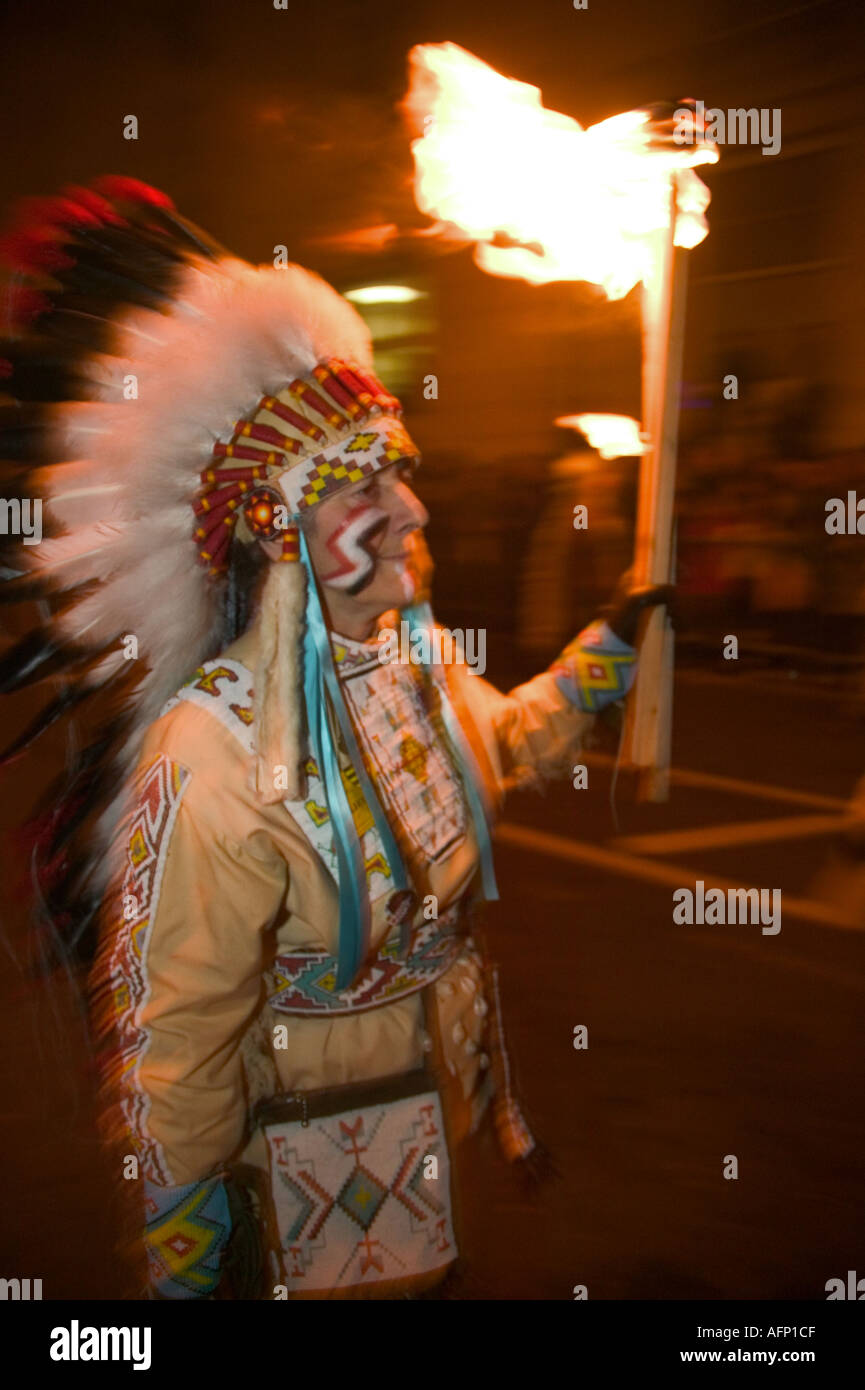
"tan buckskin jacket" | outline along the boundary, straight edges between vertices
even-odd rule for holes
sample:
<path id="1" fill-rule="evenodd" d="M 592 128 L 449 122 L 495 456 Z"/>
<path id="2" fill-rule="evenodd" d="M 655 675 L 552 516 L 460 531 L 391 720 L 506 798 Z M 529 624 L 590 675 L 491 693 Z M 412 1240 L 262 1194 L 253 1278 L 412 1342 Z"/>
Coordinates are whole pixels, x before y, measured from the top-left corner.
<path id="1" fill-rule="evenodd" d="M 139 762 L 135 809 L 124 831 L 125 870 L 112 891 L 100 966 L 111 998 L 116 1046 L 115 1089 L 145 1177 L 163 1186 L 197 1181 L 240 1159 L 267 1167 L 248 1119 L 255 1101 L 278 1094 L 378 1078 L 417 1068 L 431 1044 L 426 1036 L 422 992 L 355 1013 L 300 1016 L 282 1013 L 270 1003 L 285 986 L 277 959 L 299 950 L 337 951 L 338 897 L 328 812 L 318 797 L 314 764 L 303 801 L 263 806 L 251 788 L 252 676 L 244 664 L 224 657 L 205 663 L 148 731 Z M 432 901 L 440 920 L 467 893 L 478 871 L 478 852 L 464 798 L 438 719 L 436 682 L 412 664 L 379 664 L 377 646 L 333 638 L 335 660 L 369 768 L 418 890 L 417 925 L 428 919 Z M 568 702 L 548 672 L 503 695 L 462 664 L 446 668 L 449 692 L 491 799 L 497 806 L 507 785 L 567 772 L 592 717 Z M 480 964 L 469 942 L 447 973 L 423 993 L 433 996 L 458 1139 L 476 1124 L 487 1097 Z M 367 866 L 375 944 L 388 934 L 389 869 L 362 800 L 353 808 Z"/>

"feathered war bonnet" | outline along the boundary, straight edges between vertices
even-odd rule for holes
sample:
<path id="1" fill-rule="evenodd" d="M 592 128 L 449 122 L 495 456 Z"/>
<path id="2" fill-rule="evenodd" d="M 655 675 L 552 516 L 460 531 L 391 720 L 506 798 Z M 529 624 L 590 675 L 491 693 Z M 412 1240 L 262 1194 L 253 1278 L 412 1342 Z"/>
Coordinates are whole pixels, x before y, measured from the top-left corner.
<path id="1" fill-rule="evenodd" d="M 338 704 L 337 723 L 350 726 L 332 670 L 329 642 L 299 521 L 324 496 L 416 450 L 400 422 L 401 405 L 374 377 L 369 333 L 358 313 L 321 278 L 297 266 L 257 269 L 236 258 L 179 215 L 164 193 L 127 178 L 105 178 L 56 198 L 24 202 L 0 247 L 8 278 L 0 345 L 0 444 L 6 501 L 46 508 L 42 542 L 16 545 L 6 557 L 0 596 L 5 603 L 37 600 L 41 623 L 0 662 L 0 691 L 13 691 L 59 679 L 61 689 L 6 753 L 11 760 L 72 708 L 100 693 L 112 696 L 112 718 L 77 758 L 71 783 L 64 779 L 50 792 L 51 814 L 39 829 L 40 884 L 49 914 L 69 944 L 87 935 L 111 869 L 105 852 L 125 806 L 120 790 L 137 760 L 145 729 L 198 664 L 216 652 L 222 631 L 229 546 L 269 536 L 281 540 L 282 562 L 270 564 L 262 601 L 260 657 L 255 675 L 255 782 L 264 801 L 298 795 L 307 706 L 309 743 L 332 799 L 341 885 L 341 975 L 351 979 L 364 954 L 369 912 L 361 857 L 361 887 L 349 883 L 357 868 L 357 840 L 339 772 L 324 691 Z M 361 776 L 387 850 L 402 862 L 368 778 Z M 134 636 L 139 660 L 126 660 Z M 349 755 L 359 756 L 349 730 Z"/>

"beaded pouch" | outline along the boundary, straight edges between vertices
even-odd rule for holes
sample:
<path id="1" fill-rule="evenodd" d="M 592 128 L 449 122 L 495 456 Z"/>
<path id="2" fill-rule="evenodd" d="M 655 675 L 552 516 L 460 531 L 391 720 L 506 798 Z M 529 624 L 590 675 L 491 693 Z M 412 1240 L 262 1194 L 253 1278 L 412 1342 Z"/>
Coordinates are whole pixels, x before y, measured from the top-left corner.
<path id="1" fill-rule="evenodd" d="M 439 1281 L 458 1254 L 452 1220 L 450 1164 L 440 1096 L 424 1069 L 382 1080 L 277 1098 L 260 1106 L 256 1113 L 266 1141 L 270 1179 L 269 1221 L 272 1270 L 279 1297 L 389 1297 L 422 1289 Z"/>

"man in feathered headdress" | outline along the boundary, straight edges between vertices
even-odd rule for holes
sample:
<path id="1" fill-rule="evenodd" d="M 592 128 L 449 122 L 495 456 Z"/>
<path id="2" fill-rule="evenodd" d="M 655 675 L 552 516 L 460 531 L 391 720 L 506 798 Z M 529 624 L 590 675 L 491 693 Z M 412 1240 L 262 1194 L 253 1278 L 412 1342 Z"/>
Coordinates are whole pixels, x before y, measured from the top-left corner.
<path id="1" fill-rule="evenodd" d="M 442 666 L 433 639 L 420 643 L 427 664 L 384 657 L 382 622 L 432 639 L 421 532 L 428 516 L 410 484 L 420 453 L 403 426 L 400 404 L 374 375 L 369 336 L 358 314 L 324 282 L 300 268 L 256 269 L 232 257 L 178 215 L 165 195 L 127 179 L 105 179 L 26 209 L 2 245 L 12 271 L 10 332 L 0 351 L 7 378 L 0 428 L 5 456 L 27 464 L 23 490 L 44 500 L 52 528 L 38 546 L 23 547 L 4 597 L 42 600 L 48 623 L 4 660 L 2 689 L 58 678 L 61 692 L 10 750 L 14 756 L 57 718 L 92 696 L 99 722 L 42 834 L 42 896 L 68 941 L 82 943 L 102 914 L 92 992 L 103 1048 L 109 1133 L 140 1165 L 151 1293 L 178 1298 L 213 1295 L 251 1209 L 266 1240 L 265 1281 L 229 1276 L 235 1296 L 387 1296 L 436 1284 L 456 1259 L 448 1160 L 491 1101 L 507 1156 L 529 1160 L 536 1148 L 512 1093 L 497 1016 L 469 919 L 475 898 L 496 896 L 489 827 L 505 785 L 567 771 L 594 712 L 625 694 L 633 677 L 636 614 L 664 593 L 626 591 L 546 672 L 504 697 L 458 661 Z"/>

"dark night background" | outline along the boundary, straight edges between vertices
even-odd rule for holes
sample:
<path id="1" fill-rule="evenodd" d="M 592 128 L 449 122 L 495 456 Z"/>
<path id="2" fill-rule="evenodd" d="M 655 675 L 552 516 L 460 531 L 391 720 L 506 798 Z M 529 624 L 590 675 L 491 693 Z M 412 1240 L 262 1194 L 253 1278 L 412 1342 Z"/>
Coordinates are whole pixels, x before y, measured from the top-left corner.
<path id="1" fill-rule="evenodd" d="M 620 788 L 622 830 L 663 832 L 748 819 L 757 785 L 783 788 L 781 800 L 840 818 L 865 764 L 861 703 L 865 568 L 854 545 L 827 548 L 822 503 L 863 478 L 865 341 L 862 9 L 856 2 L 668 5 L 592 0 L 584 12 L 561 0 L 495 6 L 478 0 L 274 7 L 268 0 L 72 4 L 9 7 L 0 21 L 0 218 L 20 195 L 44 195 L 104 173 L 131 174 L 166 190 L 183 213 L 248 260 L 271 261 L 276 244 L 344 290 L 381 281 L 409 282 L 426 296 L 401 312 L 370 313 L 381 375 L 405 399 L 408 428 L 425 452 L 419 490 L 430 508 L 438 613 L 449 624 L 487 628 L 489 677 L 504 687 L 546 664 L 524 604 L 526 542 L 542 513 L 550 461 L 576 444 L 553 432 L 554 415 L 586 410 L 639 414 L 639 294 L 610 305 L 588 285 L 532 286 L 480 274 L 467 251 L 409 235 L 427 223 L 412 201 L 410 141 L 399 114 L 412 44 L 451 40 L 506 74 L 541 87 L 545 104 L 589 124 L 647 101 L 697 96 L 710 108 L 782 108 L 782 152 L 725 146 L 718 165 L 699 171 L 712 191 L 709 238 L 691 254 L 681 427 L 680 581 L 685 597 L 673 764 L 704 777 L 701 787 L 674 786 L 670 806 L 641 808 Z M 484 1146 L 468 1197 L 475 1297 L 568 1299 L 577 1282 L 598 1298 L 822 1298 L 825 1280 L 861 1265 L 861 973 L 863 910 L 845 927 L 792 917 L 777 942 L 734 927 L 675 935 L 667 895 L 648 877 L 500 849 L 503 903 L 495 912 L 514 1047 L 531 1107 L 566 1176 L 535 1208 L 516 1195 Z M 34 986 L 22 970 L 25 877 L 12 834 L 3 871 L 3 1207 L 0 1274 L 43 1277 L 46 1297 L 112 1298 L 128 1277 L 114 1252 L 108 1179 L 96 1146 L 81 1024 L 72 990 Z M 703 851 L 692 871 L 769 884 L 810 902 L 819 872 L 835 873 L 824 829 L 762 849 Z M 515 803 L 512 819 L 590 844 L 612 835 L 603 758 L 590 797 L 576 809 L 568 787 Z M 13 831 L 64 753 L 60 740 L 3 780 L 2 827 Z M 568 634 L 593 615 L 603 557 L 590 550 L 560 573 Z M 721 634 L 753 634 L 736 673 L 719 660 Z M 382 250 L 362 250 L 357 232 L 392 223 L 400 233 Z M 742 1181 L 721 1183 L 719 1154 L 742 1154 Z M 574 1024 L 588 1022 L 593 1042 L 584 1059 L 569 1043 Z M 9 736 L 24 722 L 27 702 L 6 700 Z M 722 400 L 721 379 L 738 374 L 739 401 Z M 438 375 L 439 399 L 423 399 L 423 373 Z M 122 138 L 126 115 L 138 116 L 139 139 Z M 706 777 L 739 779 L 714 792 Z M 556 924 L 535 950 L 541 924 Z"/>

